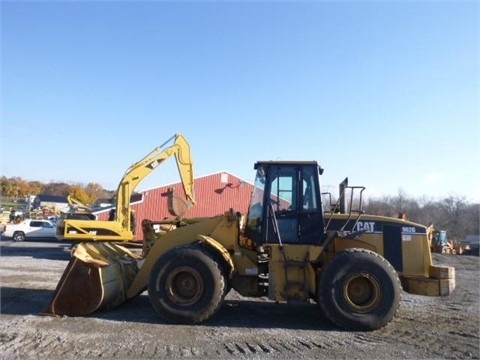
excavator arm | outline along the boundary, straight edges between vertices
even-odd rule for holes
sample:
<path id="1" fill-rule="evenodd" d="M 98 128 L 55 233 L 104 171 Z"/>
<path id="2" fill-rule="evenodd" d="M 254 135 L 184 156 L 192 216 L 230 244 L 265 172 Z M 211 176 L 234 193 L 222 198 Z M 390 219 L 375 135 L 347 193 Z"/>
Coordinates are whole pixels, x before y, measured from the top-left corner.
<path id="1" fill-rule="evenodd" d="M 91 212 L 91 208 L 83 203 L 72 195 L 67 195 L 67 199 L 69 206 L 69 213 L 73 214 L 79 212 L 85 213 L 89 213 Z"/>
<path id="2" fill-rule="evenodd" d="M 195 204 L 194 195 L 194 189 L 193 166 L 190 151 L 190 146 L 184 137 L 179 134 L 175 134 L 163 144 L 156 148 L 139 161 L 131 165 L 126 171 L 120 182 L 117 190 L 116 209 L 116 221 L 120 222 L 125 229 L 130 229 L 130 223 L 131 219 L 130 198 L 134 190 L 141 181 L 166 160 L 173 155 L 175 157 L 183 188 L 186 197 L 187 207 L 188 208 Z M 173 141 L 172 146 L 164 147 Z"/>
<path id="3" fill-rule="evenodd" d="M 187 209 L 195 204 L 194 191 L 193 165 L 189 145 L 185 138 L 179 134 L 175 134 L 163 144 L 156 148 L 139 161 L 131 165 L 125 172 L 117 188 L 116 201 L 115 217 L 110 221 L 71 219 L 66 218 L 61 220 L 57 227 L 57 237 L 59 240 L 88 241 L 133 241 L 134 235 L 131 229 L 132 221 L 130 202 L 131 196 L 138 184 L 155 169 L 171 156 L 175 157 L 182 184 L 186 199 L 185 204 Z"/>

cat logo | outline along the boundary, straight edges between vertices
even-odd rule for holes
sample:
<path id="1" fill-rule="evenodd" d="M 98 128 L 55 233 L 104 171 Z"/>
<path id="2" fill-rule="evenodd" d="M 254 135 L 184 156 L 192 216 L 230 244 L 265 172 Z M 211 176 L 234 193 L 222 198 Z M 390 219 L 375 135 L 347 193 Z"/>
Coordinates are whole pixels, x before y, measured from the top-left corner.
<path id="1" fill-rule="evenodd" d="M 146 166 L 151 169 L 152 170 L 153 170 L 161 163 L 157 160 L 155 160 L 153 161 Z"/>
<path id="2" fill-rule="evenodd" d="M 357 230 L 357 231 L 374 232 L 375 226 L 375 222 L 363 222 L 359 221 L 356 226 Z"/>

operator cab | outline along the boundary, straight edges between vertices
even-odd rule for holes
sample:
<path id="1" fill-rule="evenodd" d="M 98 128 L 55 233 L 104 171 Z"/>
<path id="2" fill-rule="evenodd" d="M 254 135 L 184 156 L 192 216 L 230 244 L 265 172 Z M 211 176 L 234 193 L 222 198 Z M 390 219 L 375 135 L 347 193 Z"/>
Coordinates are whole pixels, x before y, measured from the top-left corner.
<path id="1" fill-rule="evenodd" d="M 270 243 L 291 244 L 320 244 L 324 237 L 324 222 L 319 181 L 319 176 L 324 172 L 316 161 L 303 161 L 299 162 L 287 161 L 267 161 L 256 163 L 254 167 L 257 171 L 246 223 L 245 234 L 258 245 Z"/>

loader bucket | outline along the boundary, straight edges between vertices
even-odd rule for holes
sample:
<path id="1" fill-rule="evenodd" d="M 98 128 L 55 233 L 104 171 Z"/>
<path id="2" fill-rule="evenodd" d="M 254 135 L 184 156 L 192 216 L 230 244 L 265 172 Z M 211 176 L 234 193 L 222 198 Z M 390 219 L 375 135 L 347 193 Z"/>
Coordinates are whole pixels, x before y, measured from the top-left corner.
<path id="1" fill-rule="evenodd" d="M 138 262 L 142 258 L 122 246 L 110 243 L 79 243 L 74 247 L 71 258 L 62 276 L 46 309 L 42 314 L 47 315 L 57 315 L 80 316 L 90 314 L 102 308 L 110 308 L 118 305 L 127 300 L 127 291 L 139 269 Z"/>

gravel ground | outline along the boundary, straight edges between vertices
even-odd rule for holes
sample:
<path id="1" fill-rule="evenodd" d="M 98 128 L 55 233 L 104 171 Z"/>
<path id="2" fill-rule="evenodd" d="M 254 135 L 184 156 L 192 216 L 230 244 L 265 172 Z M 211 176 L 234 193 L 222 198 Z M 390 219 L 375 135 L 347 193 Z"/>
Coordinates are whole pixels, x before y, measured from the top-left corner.
<path id="1" fill-rule="evenodd" d="M 241 298 L 236 292 L 230 292 L 218 314 L 206 324 L 194 326 L 170 325 L 162 322 L 151 307 L 146 292 L 112 310 L 98 312 L 87 317 L 56 317 L 39 315 L 46 307 L 70 257 L 68 245 L 56 242 L 33 242 L 15 243 L 2 239 L 1 243 L 0 272 L 1 280 L 0 353 L 3 359 L 91 359 L 95 358 L 110 359 L 188 358 L 201 359 L 300 359 L 480 359 L 479 329 L 480 325 L 480 261 L 476 256 L 434 254 L 435 263 L 456 266 L 457 288 L 450 297 L 423 297 L 404 293 L 398 316 L 387 327 L 371 332 L 343 332 L 326 321 L 313 303 L 299 306 L 279 304 L 260 299 Z"/>

